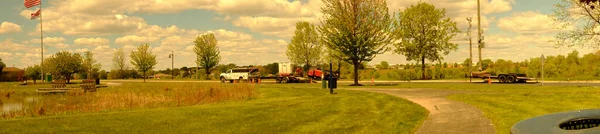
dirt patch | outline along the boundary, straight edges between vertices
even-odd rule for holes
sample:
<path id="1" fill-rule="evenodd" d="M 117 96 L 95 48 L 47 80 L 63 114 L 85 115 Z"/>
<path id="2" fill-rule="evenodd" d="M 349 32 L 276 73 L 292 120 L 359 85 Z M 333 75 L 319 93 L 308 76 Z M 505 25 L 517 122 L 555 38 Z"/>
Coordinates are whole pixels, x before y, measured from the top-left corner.
<path id="1" fill-rule="evenodd" d="M 446 99 L 447 96 L 453 94 L 460 93 L 463 91 L 446 91 L 427 89 L 353 89 L 356 90 L 383 93 L 407 99 L 424 107 L 430 112 L 428 117 L 421 127 L 417 130 L 416 134 L 494 134 L 495 132 L 494 127 L 490 120 L 484 117 L 482 111 L 473 106 L 460 102 Z"/>

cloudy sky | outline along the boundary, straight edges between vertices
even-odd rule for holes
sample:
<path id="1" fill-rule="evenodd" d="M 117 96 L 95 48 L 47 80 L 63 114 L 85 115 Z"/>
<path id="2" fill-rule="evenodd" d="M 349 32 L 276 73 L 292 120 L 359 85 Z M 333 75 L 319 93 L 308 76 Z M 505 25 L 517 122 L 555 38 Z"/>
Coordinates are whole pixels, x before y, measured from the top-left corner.
<path id="1" fill-rule="evenodd" d="M 92 51 L 104 70 L 112 68 L 111 57 L 115 49 L 122 48 L 128 53 L 138 45 L 148 42 L 157 56 L 158 64 L 156 69 L 164 69 L 172 66 L 168 55 L 174 50 L 176 67 L 195 66 L 192 41 L 199 35 L 206 33 L 214 33 L 217 37 L 222 58 L 220 63 L 234 63 L 238 65 L 252 65 L 288 61 L 285 51 L 295 29 L 295 22 L 306 21 L 318 24 L 321 15 L 320 10 L 323 4 L 320 0 L 151 0 L 43 0 L 43 13 L 44 57 L 48 57 L 56 52 L 65 50 L 75 52 Z M 560 0 L 482 0 L 482 26 L 487 47 L 483 51 L 483 57 L 495 60 L 500 58 L 518 61 L 543 54 L 548 55 L 565 54 L 575 50 L 585 53 L 593 52 L 588 48 L 556 48 L 548 42 L 561 29 L 555 29 L 547 15 L 552 13 L 553 5 Z M 0 7 L 0 56 L 7 65 L 21 68 L 40 63 L 40 20 L 29 20 L 31 14 L 37 7 L 26 9 L 22 0 L 2 0 Z M 459 29 L 466 31 L 468 24 L 465 18 L 473 16 L 473 27 L 476 28 L 477 0 L 421 0 L 432 4 L 439 8 L 445 8 L 448 16 L 458 23 Z M 453 41 L 459 44 L 459 50 L 450 54 L 445 58 L 445 62 L 462 62 L 469 55 L 468 42 L 464 35 L 460 34 Z M 407 63 L 405 57 L 389 52 L 378 56 L 369 64 L 376 64 L 383 60 L 392 64 Z M 391 12 L 398 12 L 420 0 L 388 0 L 387 4 Z"/>

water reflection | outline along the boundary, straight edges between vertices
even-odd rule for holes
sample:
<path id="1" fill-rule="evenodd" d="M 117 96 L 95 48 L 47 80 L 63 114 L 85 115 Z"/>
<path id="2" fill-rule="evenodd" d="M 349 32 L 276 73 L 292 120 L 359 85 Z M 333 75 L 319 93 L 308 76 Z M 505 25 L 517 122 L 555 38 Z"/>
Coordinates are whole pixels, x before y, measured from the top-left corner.
<path id="1" fill-rule="evenodd" d="M 0 108 L 0 113 L 4 112 L 17 111 L 23 110 L 33 106 L 36 100 L 37 102 L 38 100 L 39 99 L 35 96 L 24 96 L 26 97 L 20 96 L 11 96 L 10 98 L 2 97 L 0 97 L 0 104 L 1 110 Z"/>

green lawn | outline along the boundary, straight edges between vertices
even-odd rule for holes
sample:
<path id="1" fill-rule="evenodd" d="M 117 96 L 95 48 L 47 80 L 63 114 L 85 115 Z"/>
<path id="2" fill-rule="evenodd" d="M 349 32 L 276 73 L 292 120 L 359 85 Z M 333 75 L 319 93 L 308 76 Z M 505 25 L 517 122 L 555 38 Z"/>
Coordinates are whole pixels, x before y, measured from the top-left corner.
<path id="1" fill-rule="evenodd" d="M 493 122 L 493 123 L 498 134 L 506 134 L 510 133 L 510 127 L 522 120 L 541 115 L 552 113 L 585 109 L 600 109 L 600 103 L 596 100 L 600 100 L 600 84 L 546 84 L 546 86 L 541 86 L 541 84 L 491 84 L 475 83 L 471 84 L 467 83 L 395 83 L 391 86 L 364 86 L 370 88 L 376 87 L 379 88 L 422 88 L 448 90 L 453 90 L 468 91 L 464 93 L 452 95 L 447 98 L 467 103 L 475 106 L 483 111 L 485 116 Z M 349 87 L 343 86 L 347 88 L 356 88 L 354 87 Z"/>
<path id="2" fill-rule="evenodd" d="M 325 90 L 319 88 L 321 84 L 272 84 L 257 86 L 257 96 L 246 100 L 228 101 L 180 107 L 141 108 L 125 110 L 113 110 L 97 112 L 78 113 L 32 117 L 26 117 L 0 120 L 0 133 L 135 133 L 413 133 L 427 116 L 427 110 L 409 101 L 391 96 L 382 94 L 357 91 L 339 90 L 337 95 L 331 95 Z M 132 89 L 101 89 L 100 92 L 116 92 L 122 90 L 142 90 L 162 85 L 152 85 L 161 83 L 145 83 L 144 88 Z M 17 87 L 9 87 L 1 90 L 16 90 L 27 93 L 35 90 L 27 89 L 22 90 Z M 186 83 L 174 83 L 186 85 Z"/>

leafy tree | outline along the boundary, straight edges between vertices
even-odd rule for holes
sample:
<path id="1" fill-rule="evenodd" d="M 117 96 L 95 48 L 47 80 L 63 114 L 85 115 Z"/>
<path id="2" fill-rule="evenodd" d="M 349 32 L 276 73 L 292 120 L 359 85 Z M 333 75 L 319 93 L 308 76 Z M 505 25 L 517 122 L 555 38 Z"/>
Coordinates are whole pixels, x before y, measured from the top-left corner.
<path id="1" fill-rule="evenodd" d="M 491 66 L 492 66 L 494 62 L 492 60 L 488 59 L 485 59 L 481 61 L 481 64 L 479 64 L 479 61 L 477 65 L 482 65 L 482 70 L 486 70 L 487 69 Z"/>
<path id="2" fill-rule="evenodd" d="M 389 69 L 389 65 L 390 66 L 388 62 L 386 61 L 381 61 L 379 65 L 377 65 L 375 66 L 379 69 Z"/>
<path id="3" fill-rule="evenodd" d="M 135 66 L 143 75 L 144 82 L 146 82 L 147 74 L 146 76 L 147 71 L 148 71 L 154 68 L 154 67 L 157 63 L 156 59 L 156 55 L 152 54 L 152 53 L 149 48 L 150 48 L 149 44 L 141 44 L 137 49 L 137 51 L 132 51 L 130 55 L 131 60 L 131 64 Z"/>
<path id="4" fill-rule="evenodd" d="M 323 44 L 318 42 L 318 34 L 316 29 L 314 25 L 307 22 L 296 22 L 296 30 L 294 35 L 291 40 L 291 42 L 287 48 L 286 54 L 292 63 L 299 65 L 305 65 L 304 72 L 312 65 L 317 65 L 321 59 L 321 55 L 323 51 Z"/>
<path id="5" fill-rule="evenodd" d="M 554 13 L 550 16 L 552 20 L 556 22 L 560 28 L 564 29 L 568 29 L 568 31 L 560 32 L 555 37 L 556 39 L 551 41 L 557 46 L 585 46 L 598 49 L 600 46 L 599 44 L 600 40 L 598 37 L 600 33 L 597 29 L 600 28 L 600 9 L 594 7 L 598 7 L 600 3 L 596 0 L 562 0 L 562 2 L 555 5 Z"/>
<path id="6" fill-rule="evenodd" d="M 278 64 L 276 61 L 275 63 L 271 63 L 266 65 L 265 67 L 268 71 L 269 69 L 268 74 L 277 74 L 279 70 L 278 65 Z"/>
<path id="7" fill-rule="evenodd" d="M 180 70 L 183 71 L 182 76 L 182 78 L 188 78 L 190 75 L 190 69 L 188 67 L 184 66 L 185 67 L 181 67 Z"/>
<path id="8" fill-rule="evenodd" d="M 108 74 L 105 70 L 101 70 L 99 73 L 99 78 L 102 79 L 107 79 L 108 78 Z"/>
<path id="9" fill-rule="evenodd" d="M 62 51 L 53 55 L 45 60 L 44 65 L 45 72 L 50 72 L 51 74 L 63 77 L 67 80 L 67 83 L 70 83 L 70 78 L 71 80 L 73 73 L 78 73 L 83 71 L 82 66 L 82 58 L 80 54 L 78 53 L 71 53 L 67 51 Z"/>
<path id="10" fill-rule="evenodd" d="M 84 57 L 82 66 L 85 72 L 87 73 L 86 78 L 89 79 L 93 79 L 93 73 L 97 71 L 93 71 L 95 70 L 99 70 L 97 69 L 101 68 L 101 64 L 97 63 L 97 62 L 93 57 L 93 53 L 89 51 L 87 51 L 84 53 Z"/>
<path id="11" fill-rule="evenodd" d="M 128 69 L 126 62 L 126 57 L 124 52 L 122 48 L 118 49 L 114 52 L 112 60 L 113 62 L 113 70 L 115 71 L 111 71 L 111 74 L 115 74 L 113 75 L 116 76 L 116 78 L 124 79 L 126 75 L 125 71 Z"/>
<path id="12" fill-rule="evenodd" d="M 435 8 L 436 7 L 424 2 L 420 2 L 416 5 L 412 5 L 408 8 L 398 14 L 399 17 L 396 23 L 397 27 L 395 34 L 401 42 L 393 45 L 396 47 L 395 53 L 401 54 L 407 57 L 407 60 L 421 61 L 422 78 L 425 78 L 425 59 L 429 60 L 433 62 L 444 60 L 444 55 L 448 55 L 451 51 L 455 51 L 458 49 L 458 45 L 449 41 L 460 31 L 456 28 L 456 23 L 452 21 L 449 17 L 445 17 L 446 12 L 445 9 L 440 10 Z"/>
<path id="13" fill-rule="evenodd" d="M 218 46 L 217 48 L 218 43 L 216 38 L 215 38 L 214 34 L 210 33 L 209 34 L 205 34 L 196 38 L 195 42 L 194 40 L 195 46 L 194 51 L 196 54 L 196 65 L 205 69 L 205 73 L 207 77 L 207 79 L 210 74 L 210 69 L 216 66 L 217 66 L 220 60 L 220 52 Z"/>
<path id="14" fill-rule="evenodd" d="M 392 20 L 388 12 L 388 8 L 385 0 L 323 0 L 325 6 L 321 9 L 325 17 L 322 20 L 322 24 L 318 29 L 322 36 L 321 40 L 327 48 L 331 50 L 330 55 L 353 65 L 354 69 L 353 73 L 354 85 L 360 85 L 358 82 L 359 77 L 358 72 L 359 66 L 364 62 L 370 61 L 378 54 L 382 54 L 390 49 L 385 45 L 393 43 L 393 39 L 390 34 L 392 27 Z"/>
<path id="15" fill-rule="evenodd" d="M 1 58 L 0 59 L 0 74 L 2 71 L 6 66 L 4 62 L 3 62 Z"/>
<path id="16" fill-rule="evenodd" d="M 467 58 L 463 61 L 462 66 L 468 68 L 470 64 L 471 60 L 470 58 Z"/>
<path id="17" fill-rule="evenodd" d="M 28 66 L 25 70 L 25 76 L 31 79 L 33 79 L 34 83 L 35 84 L 36 84 L 36 80 L 38 79 L 41 74 L 41 69 L 39 65 L 36 65 L 32 66 Z"/>

